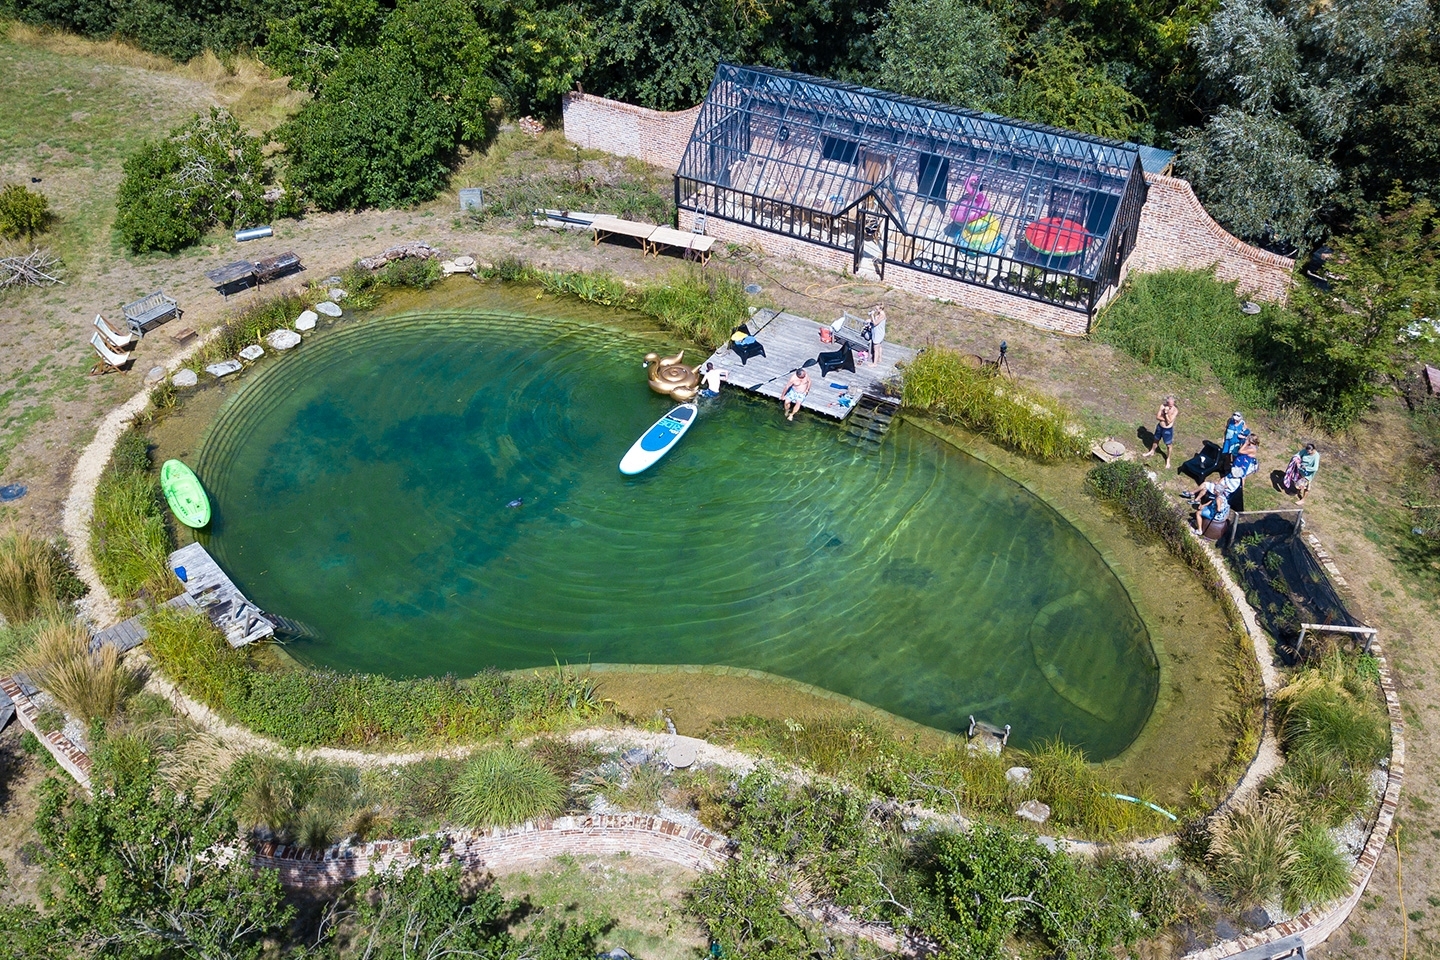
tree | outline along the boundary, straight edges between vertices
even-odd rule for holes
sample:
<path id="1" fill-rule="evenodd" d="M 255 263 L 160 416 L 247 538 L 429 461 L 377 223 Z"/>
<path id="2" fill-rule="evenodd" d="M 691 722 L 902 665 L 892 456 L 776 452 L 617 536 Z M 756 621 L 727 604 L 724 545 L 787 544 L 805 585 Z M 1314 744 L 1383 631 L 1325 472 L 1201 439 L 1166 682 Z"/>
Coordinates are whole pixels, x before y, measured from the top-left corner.
<path id="1" fill-rule="evenodd" d="M 562 3 L 551 6 L 535 0 L 512 2 L 505 0 L 480 0 L 480 12 L 483 25 L 499 39 L 500 51 L 491 69 L 510 110 L 523 114 L 536 109 L 553 109 L 558 103 L 560 95 L 572 88 L 595 52 L 594 25 L 576 3 Z"/>
<path id="2" fill-rule="evenodd" d="M 1380 375 L 1397 370 L 1403 358 L 1396 345 L 1416 322 L 1440 315 L 1440 229 L 1434 204 L 1398 192 L 1389 199 L 1387 212 L 1358 220 L 1351 234 L 1334 238 L 1328 289 L 1302 281 L 1291 296 L 1291 310 L 1277 313 L 1262 334 L 1262 356 L 1276 384 L 1281 400 L 1297 406 L 1331 430 L 1348 427 L 1364 412 L 1380 388 Z"/>
<path id="3" fill-rule="evenodd" d="M 876 44 L 880 52 L 880 65 L 876 82 L 881 88 L 978 110 L 998 110 L 1009 88 L 1006 81 L 1008 29 L 992 12 L 967 0 L 891 0 L 886 21 L 876 32 Z"/>
<path id="4" fill-rule="evenodd" d="M 264 197 L 272 172 L 263 157 L 261 140 L 245 133 L 237 121 L 222 109 L 212 108 L 208 116 L 198 115 L 174 130 L 164 141 L 146 141 L 124 164 L 124 177 L 118 191 L 116 229 L 132 253 L 153 250 L 172 252 L 195 242 L 211 225 L 242 226 L 268 219 L 274 208 Z"/>
<path id="5" fill-rule="evenodd" d="M 488 105 L 497 88 L 487 72 L 492 62 L 492 38 L 478 27 L 473 10 L 462 0 L 409 0 L 388 16 L 376 47 L 344 50 L 335 68 L 324 80 L 315 98 L 278 132 L 290 162 L 288 181 L 324 209 L 401 206 L 429 199 L 444 188 L 460 142 L 478 142 L 486 133 Z"/>
<path id="6" fill-rule="evenodd" d="M 1049 29 L 1031 36 L 1022 56 L 1013 91 L 1004 104 L 1004 112 L 1016 119 L 1033 121 L 1093 135 L 1123 140 L 1148 136 L 1144 104 L 1111 75 L 1105 67 L 1095 63 L 1091 54 L 1080 40 L 1068 31 Z"/>
<path id="7" fill-rule="evenodd" d="M 93 798 L 82 797 L 53 778 L 45 782 L 36 827 L 51 855 L 57 887 L 44 922 L 75 947 L 135 958 L 259 958 L 264 940 L 286 927 L 294 912 L 284 904 L 279 879 L 273 871 L 256 871 L 242 852 L 228 806 L 217 798 L 199 800 L 177 794 L 159 778 L 153 756 L 133 743 L 111 741 L 101 750 L 92 774 Z"/>
<path id="8" fill-rule="evenodd" d="M 1312 157 L 1309 143 L 1283 119 L 1269 113 L 1251 113 L 1236 107 L 1222 107 L 1203 128 L 1190 131 L 1180 137 L 1179 171 L 1192 183 L 1211 215 L 1239 237 L 1292 250 L 1318 237 L 1318 214 L 1325 197 L 1338 182 L 1339 174 L 1327 160 Z"/>

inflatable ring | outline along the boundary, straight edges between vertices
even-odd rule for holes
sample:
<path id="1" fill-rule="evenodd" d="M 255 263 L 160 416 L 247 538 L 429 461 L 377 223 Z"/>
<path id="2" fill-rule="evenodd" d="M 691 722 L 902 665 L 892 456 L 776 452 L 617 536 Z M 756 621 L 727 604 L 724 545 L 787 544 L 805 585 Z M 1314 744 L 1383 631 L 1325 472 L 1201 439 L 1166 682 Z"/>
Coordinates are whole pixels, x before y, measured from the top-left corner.
<path id="1" fill-rule="evenodd" d="M 648 380 L 650 388 L 657 393 L 670 396 L 681 402 L 686 402 L 698 395 L 700 377 L 697 371 L 683 364 L 683 351 L 672 357 L 661 357 L 654 352 L 646 354 L 645 359 L 648 370 Z"/>

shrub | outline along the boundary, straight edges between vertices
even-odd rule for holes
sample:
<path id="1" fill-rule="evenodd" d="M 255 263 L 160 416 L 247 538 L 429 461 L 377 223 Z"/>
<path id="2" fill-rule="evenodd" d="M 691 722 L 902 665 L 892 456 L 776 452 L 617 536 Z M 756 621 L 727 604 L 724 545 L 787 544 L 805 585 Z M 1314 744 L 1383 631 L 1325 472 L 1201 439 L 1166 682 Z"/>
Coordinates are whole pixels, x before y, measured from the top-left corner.
<path id="1" fill-rule="evenodd" d="M 223 110 L 212 108 L 208 117 L 199 115 L 172 131 L 164 141 L 147 141 L 124 164 L 124 177 L 117 194 L 116 228 L 127 248 L 137 253 L 153 250 L 173 252 L 193 243 L 212 225 L 241 226 L 268 219 L 274 207 L 264 199 L 271 172 L 263 156 L 261 139 L 246 134 L 236 120 Z"/>
<path id="2" fill-rule="evenodd" d="M 1374 766 L 1389 750 L 1388 730 L 1383 716 L 1373 703 L 1357 698 L 1338 681 L 1325 676 L 1318 671 L 1306 671 L 1281 690 L 1275 697 L 1277 727 L 1287 751 L 1305 752 L 1336 757 L 1351 766 L 1366 769 Z"/>
<path id="3" fill-rule="evenodd" d="M 76 622 L 49 624 L 39 632 L 34 646 L 25 657 L 24 668 L 33 681 L 52 695 L 70 715 L 83 721 L 108 720 L 116 715 L 126 699 L 136 689 L 135 676 L 120 664 L 118 650 L 112 645 L 104 645 L 92 653 L 88 632 Z"/>
<path id="4" fill-rule="evenodd" d="M 12 529 L 0 536 L 0 615 L 14 627 L 41 615 L 59 613 L 64 604 L 81 596 L 85 591 L 66 554 L 57 544 L 17 529 Z"/>
<path id="5" fill-rule="evenodd" d="M 1347 767 L 1341 757 L 1331 752 L 1307 748 L 1289 750 L 1285 763 L 1275 778 L 1273 786 L 1310 818 L 1325 826 L 1339 826 L 1363 809 L 1374 798 L 1369 778 L 1365 771 Z"/>
<path id="6" fill-rule="evenodd" d="M 440 263 L 437 259 L 425 259 L 408 257 L 389 262 L 379 274 L 379 281 L 389 287 L 426 290 L 438 283 L 444 276 Z"/>
<path id="7" fill-rule="evenodd" d="M 48 225 L 52 217 L 47 198 L 42 194 L 32 192 L 18 184 L 8 184 L 0 192 L 0 237 L 14 238 L 32 236 L 43 231 Z"/>
<path id="8" fill-rule="evenodd" d="M 145 619 L 146 637 L 145 648 L 160 671 L 196 699 L 214 709 L 232 711 L 243 701 L 248 685 L 247 655 L 230 647 L 218 630 L 203 613 L 192 610 L 182 610 L 161 606 L 150 612 Z"/>
<path id="9" fill-rule="evenodd" d="M 510 747 L 503 747 L 476 754 L 465 767 L 456 784 L 453 811 L 458 821 L 474 827 L 504 827 L 555 814 L 562 810 L 566 797 L 566 787 L 544 763 L 529 754 Z"/>
<path id="10" fill-rule="evenodd" d="M 1296 828 L 1291 807 L 1281 802 L 1255 800 L 1233 811 L 1212 826 L 1209 860 L 1211 883 L 1230 901 L 1242 906 L 1258 905 L 1273 900 L 1280 891 L 1281 878 L 1292 870 L 1299 855 L 1295 843 Z"/>
<path id="11" fill-rule="evenodd" d="M 148 474 L 149 460 L 143 436 L 122 441 L 113 459 L 97 486 L 90 528 L 90 545 L 99 577 L 111 591 L 122 597 L 134 597 L 144 592 L 153 597 L 162 597 L 172 590 L 174 582 L 167 562 L 173 542 L 165 522 L 158 482 Z"/>
<path id="12" fill-rule="evenodd" d="M 1082 455 L 1087 445 L 1085 436 L 1069 411 L 1055 401 L 1030 393 L 1016 383 L 970 365 L 965 355 L 945 347 L 930 347 L 917 356 L 904 370 L 903 402 L 905 406 L 953 419 L 999 444 L 1040 460 L 1055 460 Z"/>
<path id="13" fill-rule="evenodd" d="M 1124 290 L 1098 318 L 1093 336 L 1148 364 L 1198 381 L 1213 374 L 1238 403 L 1274 407 L 1274 390 L 1255 358 L 1255 342 L 1262 325 L 1278 308 L 1263 304 L 1260 314 L 1251 316 L 1241 311 L 1236 282 L 1220 282 L 1210 270 L 1174 270 L 1135 275 L 1125 283 Z"/>

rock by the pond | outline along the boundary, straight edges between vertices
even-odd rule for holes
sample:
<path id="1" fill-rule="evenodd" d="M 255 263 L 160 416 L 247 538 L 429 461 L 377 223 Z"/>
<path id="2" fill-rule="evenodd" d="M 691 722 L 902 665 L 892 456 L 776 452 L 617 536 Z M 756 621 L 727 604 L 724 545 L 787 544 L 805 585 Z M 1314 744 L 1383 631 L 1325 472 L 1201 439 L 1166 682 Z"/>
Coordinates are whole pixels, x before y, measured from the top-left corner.
<path id="1" fill-rule="evenodd" d="M 335 303 L 331 301 L 325 301 L 316 305 L 315 310 L 322 314 L 331 317 L 339 317 L 343 314 L 341 308 Z"/>
<path id="2" fill-rule="evenodd" d="M 261 345 L 257 344 L 252 344 L 239 351 L 240 358 L 247 361 L 253 361 L 263 356 L 265 351 Z"/>
<path id="3" fill-rule="evenodd" d="M 331 301 L 342 301 L 348 296 L 348 292 L 342 288 L 338 287 L 332 287 L 327 292 Z"/>
<path id="4" fill-rule="evenodd" d="M 307 310 L 299 315 L 294 325 L 296 330 L 301 331 L 308 331 L 314 329 L 319 316 L 313 311 Z"/>
<path id="5" fill-rule="evenodd" d="M 150 368 L 145 375 L 144 380 L 145 384 L 158 384 L 165 378 L 166 372 L 164 367 L 158 365 Z"/>
<path id="6" fill-rule="evenodd" d="M 218 378 L 232 374 L 240 370 L 242 366 L 241 361 L 230 359 L 205 366 L 206 371 Z"/>
<path id="7" fill-rule="evenodd" d="M 279 351 L 291 349 L 300 343 L 302 338 L 298 333 L 287 329 L 278 329 L 267 336 L 267 342 L 275 349 Z"/>
<path id="8" fill-rule="evenodd" d="M 1020 766 L 1008 768 L 1005 775 L 1008 782 L 1020 784 L 1028 784 L 1031 779 L 1031 772 L 1029 768 Z"/>
<path id="9" fill-rule="evenodd" d="M 186 369 L 182 369 L 175 374 L 172 379 L 172 383 L 176 386 L 183 387 L 190 387 L 196 385 L 198 381 L 198 377 L 194 370 Z"/>
<path id="10" fill-rule="evenodd" d="M 1015 814 L 1018 818 L 1033 822 L 1037 824 L 1043 824 L 1048 820 L 1051 814 L 1051 807 L 1034 799 L 1026 801 L 1020 805 Z"/>

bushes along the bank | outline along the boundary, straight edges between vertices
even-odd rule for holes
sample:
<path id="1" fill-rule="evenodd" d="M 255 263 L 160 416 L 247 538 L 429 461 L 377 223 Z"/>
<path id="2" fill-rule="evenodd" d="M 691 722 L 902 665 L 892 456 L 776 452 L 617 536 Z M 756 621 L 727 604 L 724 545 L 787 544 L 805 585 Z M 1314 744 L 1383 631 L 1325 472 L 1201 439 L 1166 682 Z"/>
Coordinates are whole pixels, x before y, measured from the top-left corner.
<path id="1" fill-rule="evenodd" d="M 1209 568 L 1200 545 L 1190 534 L 1185 513 L 1177 504 L 1171 502 L 1160 488 L 1151 480 L 1145 467 L 1134 461 L 1117 460 L 1094 467 L 1086 476 L 1087 487 L 1096 498 L 1117 508 L 1135 532 L 1143 539 L 1161 542 L 1173 553 L 1199 574 L 1208 575 Z"/>
<path id="2" fill-rule="evenodd" d="M 90 529 L 90 545 L 98 575 L 107 588 L 118 597 L 129 598 L 145 592 L 155 599 L 167 596 L 175 582 L 167 564 L 173 541 L 165 522 L 158 481 L 149 474 L 148 443 L 143 435 L 131 429 L 124 434 L 97 486 Z"/>
<path id="3" fill-rule="evenodd" d="M 965 354 L 945 347 L 928 347 L 904 368 L 903 405 L 955 420 L 999 444 L 1040 460 L 1055 460 L 1082 455 L 1087 447 L 1086 436 L 1069 411 L 1056 401 L 1035 394 L 985 368 L 977 368 Z"/>
<path id="4" fill-rule="evenodd" d="M 85 593 L 84 585 L 75 573 L 68 557 L 60 546 L 21 530 L 13 528 L 0 535 L 0 614 L 12 628 L 39 616 L 60 612 L 64 605 Z"/>

